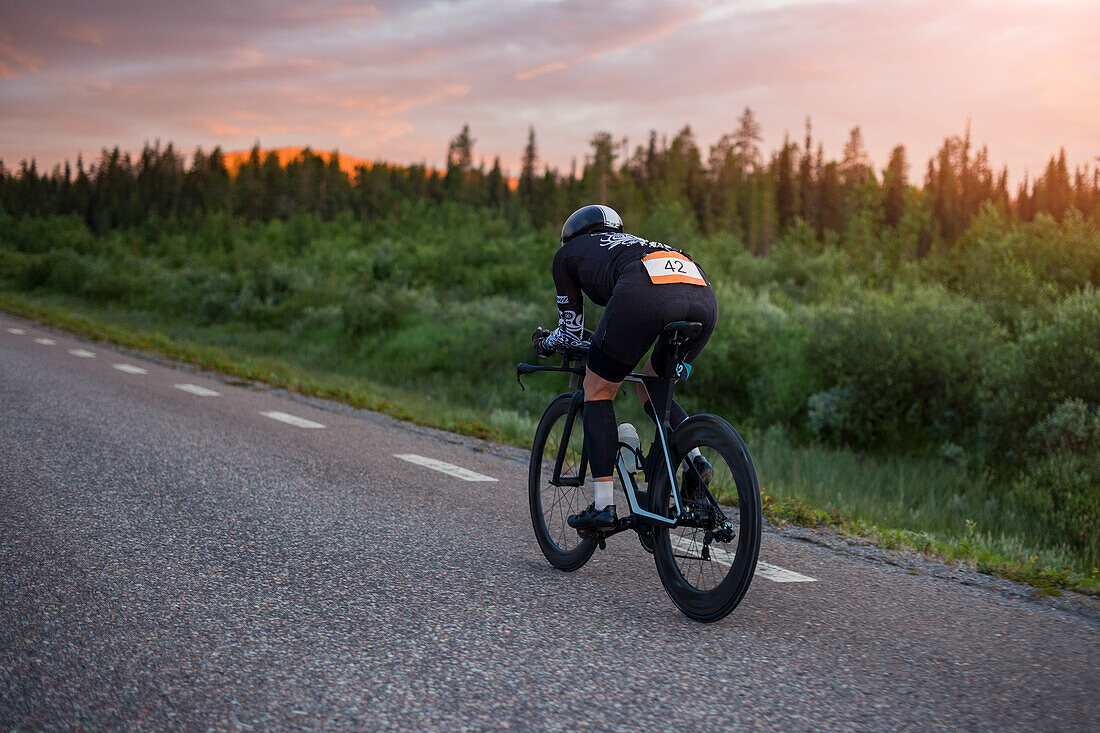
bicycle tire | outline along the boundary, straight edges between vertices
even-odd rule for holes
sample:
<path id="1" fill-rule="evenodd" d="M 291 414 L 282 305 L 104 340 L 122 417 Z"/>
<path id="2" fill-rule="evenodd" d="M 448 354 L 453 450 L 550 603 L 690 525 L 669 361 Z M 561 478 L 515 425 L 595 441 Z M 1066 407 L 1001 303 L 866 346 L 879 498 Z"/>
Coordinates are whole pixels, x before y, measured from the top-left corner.
<path id="1" fill-rule="evenodd" d="M 715 473 L 707 492 L 701 493 L 693 500 L 684 497 L 685 509 L 709 517 L 694 524 L 680 524 L 675 527 L 659 526 L 654 528 L 654 556 L 659 576 L 669 597 L 681 612 L 694 620 L 708 623 L 723 619 L 742 601 L 754 576 L 762 534 L 762 513 L 758 481 L 754 464 L 744 441 L 729 423 L 713 415 L 697 415 L 688 419 L 673 432 L 670 442 L 677 473 L 683 475 L 685 458 L 692 449 L 699 448 L 713 466 Z M 673 508 L 671 486 L 665 471 L 657 474 L 651 498 L 653 508 L 664 516 L 671 516 Z M 733 536 L 730 541 L 706 541 L 707 527 L 722 527 L 722 516 L 732 524 Z M 724 506 L 723 500 L 735 502 L 735 506 Z"/>
<path id="2" fill-rule="evenodd" d="M 554 486 L 548 482 L 553 472 L 566 421 L 573 398 L 572 393 L 558 395 L 546 408 L 536 430 L 531 453 L 529 479 L 529 505 L 533 529 L 540 548 L 547 559 L 556 569 L 569 572 L 579 569 L 590 559 L 597 545 L 596 540 L 582 537 L 565 522 L 569 514 L 581 512 L 590 501 L 586 487 Z M 569 445 L 562 468 L 563 476 L 578 471 L 583 443 L 583 429 L 579 410 L 569 435 Z"/>

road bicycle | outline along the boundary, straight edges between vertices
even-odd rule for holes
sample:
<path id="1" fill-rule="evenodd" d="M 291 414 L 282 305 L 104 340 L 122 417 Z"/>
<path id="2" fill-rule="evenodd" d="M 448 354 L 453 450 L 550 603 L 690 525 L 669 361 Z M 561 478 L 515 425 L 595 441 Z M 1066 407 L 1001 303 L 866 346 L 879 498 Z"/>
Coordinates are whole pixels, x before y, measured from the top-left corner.
<path id="1" fill-rule="evenodd" d="M 722 418 L 705 413 L 690 417 L 672 431 L 669 420 L 675 382 L 689 375 L 691 367 L 680 360 L 685 343 L 701 331 L 700 323 L 680 321 L 667 324 L 661 337 L 666 340 L 668 357 L 663 379 L 633 372 L 623 381 L 642 384 L 648 396 L 661 395 L 663 404 L 655 403 L 654 440 L 644 459 L 637 442 L 624 436 L 630 432 L 620 425 L 619 452 L 615 468 L 616 489 L 624 493 L 630 511 L 609 528 L 579 532 L 567 526 L 567 516 L 581 511 L 591 500 L 592 488 L 585 488 L 587 465 L 581 420 L 584 398 L 582 383 L 587 346 L 560 348 L 561 366 L 518 363 L 517 378 L 540 372 L 570 373 L 570 391 L 553 398 L 539 421 L 532 446 L 529 479 L 530 514 L 536 539 L 548 562 L 562 571 L 575 571 L 587 563 L 597 547 L 604 549 L 608 538 L 626 530 L 636 531 L 643 546 L 654 556 L 658 574 L 669 597 L 681 612 L 699 622 L 713 622 L 725 617 L 742 601 L 754 575 L 761 538 L 762 511 L 757 475 L 749 450 L 736 430 Z M 700 453 L 707 463 L 695 460 Z M 645 473 L 644 489 L 639 477 Z"/>

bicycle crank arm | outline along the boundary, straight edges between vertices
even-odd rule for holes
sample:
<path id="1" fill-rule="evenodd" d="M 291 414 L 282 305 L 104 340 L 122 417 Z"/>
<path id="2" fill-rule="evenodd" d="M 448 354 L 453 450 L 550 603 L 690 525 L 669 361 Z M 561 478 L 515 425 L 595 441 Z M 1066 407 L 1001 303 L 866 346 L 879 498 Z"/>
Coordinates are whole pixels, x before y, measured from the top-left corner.
<path id="1" fill-rule="evenodd" d="M 605 540 L 610 537 L 624 531 L 636 529 L 632 516 L 625 516 L 617 519 L 614 525 L 610 527 L 598 529 L 581 530 L 577 533 L 584 538 L 592 538 L 597 540 L 600 544 L 600 549 L 605 549 Z"/>

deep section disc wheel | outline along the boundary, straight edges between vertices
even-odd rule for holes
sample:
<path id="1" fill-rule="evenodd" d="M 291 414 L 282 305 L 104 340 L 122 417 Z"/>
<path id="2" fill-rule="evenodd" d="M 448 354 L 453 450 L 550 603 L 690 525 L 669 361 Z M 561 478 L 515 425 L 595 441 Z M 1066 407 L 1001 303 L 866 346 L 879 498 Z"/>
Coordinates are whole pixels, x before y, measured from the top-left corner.
<path id="1" fill-rule="evenodd" d="M 583 510 L 591 500 L 581 480 L 583 435 L 580 409 L 571 424 L 567 426 L 572 394 L 563 394 L 554 399 L 545 411 L 537 428 L 532 448 L 529 478 L 529 503 L 533 529 L 542 552 L 553 566 L 564 571 L 572 571 L 581 567 L 589 560 L 597 545 L 597 540 L 590 538 L 581 538 L 576 530 L 568 526 L 567 517 Z M 560 452 L 562 459 L 559 481 L 554 482 L 554 470 Z"/>
<path id="2" fill-rule="evenodd" d="M 758 481 L 752 459 L 742 439 L 726 421 L 711 415 L 697 415 L 682 423 L 674 432 L 670 440 L 684 512 L 676 527 L 660 526 L 654 528 L 655 560 L 663 585 L 674 604 L 686 615 L 701 622 L 713 622 L 725 617 L 740 603 L 748 589 L 755 571 L 761 536 L 761 506 Z M 675 504 L 666 472 L 660 471 L 651 488 L 655 510 L 664 516 L 674 516 Z M 713 468 L 713 476 L 708 479 L 699 472 L 700 463 L 687 457 L 696 448 Z"/>

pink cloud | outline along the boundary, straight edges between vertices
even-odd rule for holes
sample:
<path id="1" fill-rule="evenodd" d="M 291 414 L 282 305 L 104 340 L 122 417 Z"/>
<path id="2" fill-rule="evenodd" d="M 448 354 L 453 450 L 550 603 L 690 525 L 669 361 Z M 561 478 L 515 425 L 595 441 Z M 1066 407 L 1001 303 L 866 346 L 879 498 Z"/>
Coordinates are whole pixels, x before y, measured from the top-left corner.
<path id="1" fill-rule="evenodd" d="M 42 59 L 32 54 L 24 52 L 9 43 L 0 42 L 0 78 L 11 79 L 25 72 L 33 72 L 38 70 L 42 63 Z"/>
<path id="2" fill-rule="evenodd" d="M 786 131 L 799 142 L 807 114 L 828 155 L 838 155 L 850 128 L 860 124 L 874 161 L 881 167 L 894 144 L 905 143 L 916 172 L 948 135 L 961 133 L 969 120 L 975 141 L 989 143 L 994 162 L 1008 162 L 1015 176 L 1041 167 L 1064 144 L 1071 161 L 1088 161 L 1100 151 L 1100 61 L 1092 34 L 1100 15 L 1089 2 L 959 0 L 751 2 L 721 5 L 699 0 L 519 3 L 476 0 L 352 3 L 333 0 L 310 6 L 195 0 L 188 2 L 59 0 L 51 3 L 17 3 L 6 8 L 0 40 L 0 158 L 11 160 L 85 147 L 90 138 L 137 148 L 146 139 L 176 140 L 180 147 L 247 146 L 260 134 L 268 144 L 339 148 L 352 155 L 442 164 L 448 140 L 467 122 L 478 141 L 476 154 L 517 169 L 529 125 L 535 126 L 543 160 L 562 169 L 584 156 L 593 133 L 602 129 L 640 144 L 652 129 L 671 135 L 690 122 L 704 151 L 751 105 L 764 126 L 766 149 L 778 147 Z"/>

